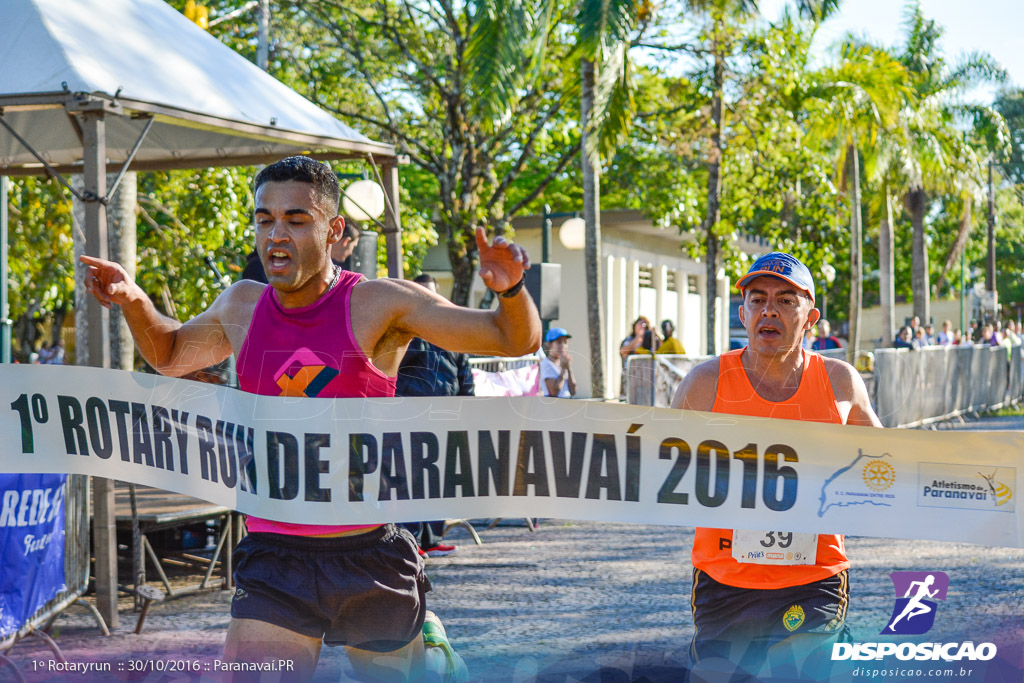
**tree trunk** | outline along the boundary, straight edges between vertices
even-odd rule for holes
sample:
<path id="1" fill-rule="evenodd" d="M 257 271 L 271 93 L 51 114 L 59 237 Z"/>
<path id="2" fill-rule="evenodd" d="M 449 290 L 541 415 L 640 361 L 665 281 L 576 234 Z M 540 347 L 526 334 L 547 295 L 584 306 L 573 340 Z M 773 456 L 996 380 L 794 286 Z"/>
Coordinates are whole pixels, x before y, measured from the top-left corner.
<path id="1" fill-rule="evenodd" d="M 475 226 L 462 226 L 448 225 L 447 249 L 454 279 L 451 301 L 455 304 L 461 306 L 468 306 L 478 257 L 475 240 L 472 236 L 475 230 Z M 471 236 L 460 241 L 457 236 Z"/>
<path id="2" fill-rule="evenodd" d="M 856 136 L 847 151 L 847 161 L 849 165 L 849 176 L 851 180 L 851 210 L 850 265 L 851 281 L 849 311 L 849 332 L 847 358 L 851 364 L 855 361 L 860 342 L 861 315 L 863 279 L 862 234 L 861 198 L 859 176 L 859 165 Z"/>
<path id="3" fill-rule="evenodd" d="M 990 160 L 988 167 L 988 200 L 987 223 L 987 249 L 986 272 L 986 291 L 992 292 L 991 301 L 994 305 L 996 301 L 995 294 L 997 290 L 996 277 L 995 227 L 996 222 L 994 201 L 993 166 Z M 993 310 L 993 316 L 996 317 L 996 310 Z"/>
<path id="4" fill-rule="evenodd" d="M 706 355 L 716 355 L 716 346 L 717 278 L 719 255 L 719 242 L 716 229 L 720 216 L 721 180 L 721 168 L 722 158 L 721 137 L 723 118 L 723 96 L 725 65 L 723 56 L 716 42 L 713 48 L 715 52 L 714 77 L 714 90 L 712 100 L 712 128 L 708 164 L 707 211 L 703 227 L 706 238 L 706 265 L 707 279 L 706 283 L 707 319 L 706 337 L 707 341 Z"/>
<path id="5" fill-rule="evenodd" d="M 881 347 L 888 348 L 892 346 L 895 329 L 894 260 L 894 233 L 891 204 L 888 186 L 884 192 L 885 203 L 883 217 L 880 224 L 879 237 L 879 249 L 880 291 L 882 323 Z"/>
<path id="6" fill-rule="evenodd" d="M 135 279 L 137 267 L 136 220 L 137 173 L 128 171 L 124 176 L 120 184 L 108 204 L 108 237 L 110 258 L 123 266 L 131 279 Z M 110 309 L 109 320 L 111 351 L 111 368 L 134 371 L 134 341 L 120 305 Z M 112 185 L 116 178 L 115 174 L 108 174 L 108 188 Z"/>
<path id="7" fill-rule="evenodd" d="M 583 212 L 586 225 L 584 250 L 588 325 L 588 336 L 590 348 L 591 374 L 591 397 L 600 398 L 605 397 L 602 292 L 600 211 L 600 169 L 595 160 L 588 158 L 587 145 L 588 127 L 594 102 L 596 70 L 595 65 L 591 60 L 581 59 L 582 90 L 581 95 L 581 155 L 583 170 Z"/>
<path id="8" fill-rule="evenodd" d="M 13 337 L 17 340 L 19 352 L 16 357 L 27 364 L 31 353 L 35 351 L 35 344 L 39 335 L 39 331 L 35 316 L 39 309 L 38 303 L 32 303 L 26 311 L 13 322 Z"/>
<path id="9" fill-rule="evenodd" d="M 59 308 L 55 309 L 52 315 L 50 336 L 52 343 L 55 343 L 61 339 L 61 331 L 69 309 L 69 307 L 65 304 Z"/>
<path id="10" fill-rule="evenodd" d="M 924 219 L 927 208 L 928 200 L 926 192 L 919 188 L 910 191 L 904 198 L 905 206 L 910 213 L 913 231 L 912 248 L 912 274 L 913 314 L 919 318 L 923 324 L 928 324 L 930 320 L 930 297 L 928 253 L 924 229 Z"/>
<path id="11" fill-rule="evenodd" d="M 972 216 L 972 201 L 970 197 L 965 197 L 964 202 L 964 206 L 957 235 L 954 242 L 946 256 L 942 270 L 937 280 L 935 287 L 936 294 L 940 292 L 945 283 L 945 279 L 964 249 L 972 228 L 973 219 Z"/>

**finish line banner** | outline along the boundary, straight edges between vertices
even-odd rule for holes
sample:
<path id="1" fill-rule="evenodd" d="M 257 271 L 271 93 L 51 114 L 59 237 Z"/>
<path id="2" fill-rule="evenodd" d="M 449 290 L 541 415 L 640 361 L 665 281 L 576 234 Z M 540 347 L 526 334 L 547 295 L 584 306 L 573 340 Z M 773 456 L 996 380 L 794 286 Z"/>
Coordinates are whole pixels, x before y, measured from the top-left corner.
<path id="1" fill-rule="evenodd" d="M 138 373 L 69 366 L 0 366 L 0 472 L 72 473 L 100 476 L 182 493 L 257 516 L 295 523 L 358 524 L 444 518 L 543 517 L 777 531 L 762 533 L 769 557 L 788 546 L 793 532 L 830 533 L 1024 547 L 1024 507 L 1018 508 L 1024 477 L 1024 432 L 934 432 L 838 426 L 561 399 L 523 398 L 469 398 L 325 399 L 258 396 L 219 386 Z M 0 510 L 2 515 L 29 515 L 30 510 Z"/>

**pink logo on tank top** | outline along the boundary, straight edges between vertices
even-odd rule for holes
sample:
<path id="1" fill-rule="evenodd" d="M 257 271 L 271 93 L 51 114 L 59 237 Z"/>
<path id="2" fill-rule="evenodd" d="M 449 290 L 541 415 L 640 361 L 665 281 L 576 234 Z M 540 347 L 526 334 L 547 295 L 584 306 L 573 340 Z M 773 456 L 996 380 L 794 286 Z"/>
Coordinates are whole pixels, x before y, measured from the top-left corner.
<path id="1" fill-rule="evenodd" d="M 330 382 L 333 378 L 339 374 L 339 370 L 329 365 L 317 354 L 306 346 L 295 351 L 281 366 L 274 375 L 274 379 L 281 390 L 280 396 L 293 397 L 316 397 Z"/>

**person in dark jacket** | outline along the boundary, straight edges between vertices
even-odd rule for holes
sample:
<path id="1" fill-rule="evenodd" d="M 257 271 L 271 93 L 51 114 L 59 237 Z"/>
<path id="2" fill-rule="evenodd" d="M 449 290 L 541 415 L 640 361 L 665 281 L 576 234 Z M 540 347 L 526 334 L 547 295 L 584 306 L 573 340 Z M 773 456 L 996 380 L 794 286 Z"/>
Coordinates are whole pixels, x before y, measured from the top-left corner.
<path id="1" fill-rule="evenodd" d="M 473 376 L 466 354 L 447 351 L 420 338 L 414 338 L 410 343 L 398 370 L 395 395 L 399 397 L 450 396 L 474 396 Z M 451 554 L 457 550 L 457 546 L 441 544 L 444 527 L 443 520 L 403 524 L 419 542 L 421 555 L 433 557 Z M 438 294 L 437 281 L 428 274 L 420 274 L 413 281 Z"/>

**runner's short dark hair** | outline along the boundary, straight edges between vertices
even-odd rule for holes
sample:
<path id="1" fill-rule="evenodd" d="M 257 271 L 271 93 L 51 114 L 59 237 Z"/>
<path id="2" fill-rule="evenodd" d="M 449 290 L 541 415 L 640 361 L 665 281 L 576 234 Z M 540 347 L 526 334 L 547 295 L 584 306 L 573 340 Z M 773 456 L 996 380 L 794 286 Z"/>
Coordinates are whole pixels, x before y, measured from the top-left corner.
<path id="1" fill-rule="evenodd" d="M 267 166 L 258 173 L 254 182 L 254 194 L 266 182 L 282 182 L 293 181 L 313 184 L 315 201 L 328 217 L 336 216 L 340 198 L 340 188 L 336 175 L 327 165 L 306 156 L 291 156 Z"/>
<path id="2" fill-rule="evenodd" d="M 416 283 L 423 284 L 433 283 L 436 284 L 436 279 L 428 273 L 421 273 L 421 274 L 417 276 L 412 280 Z"/>

